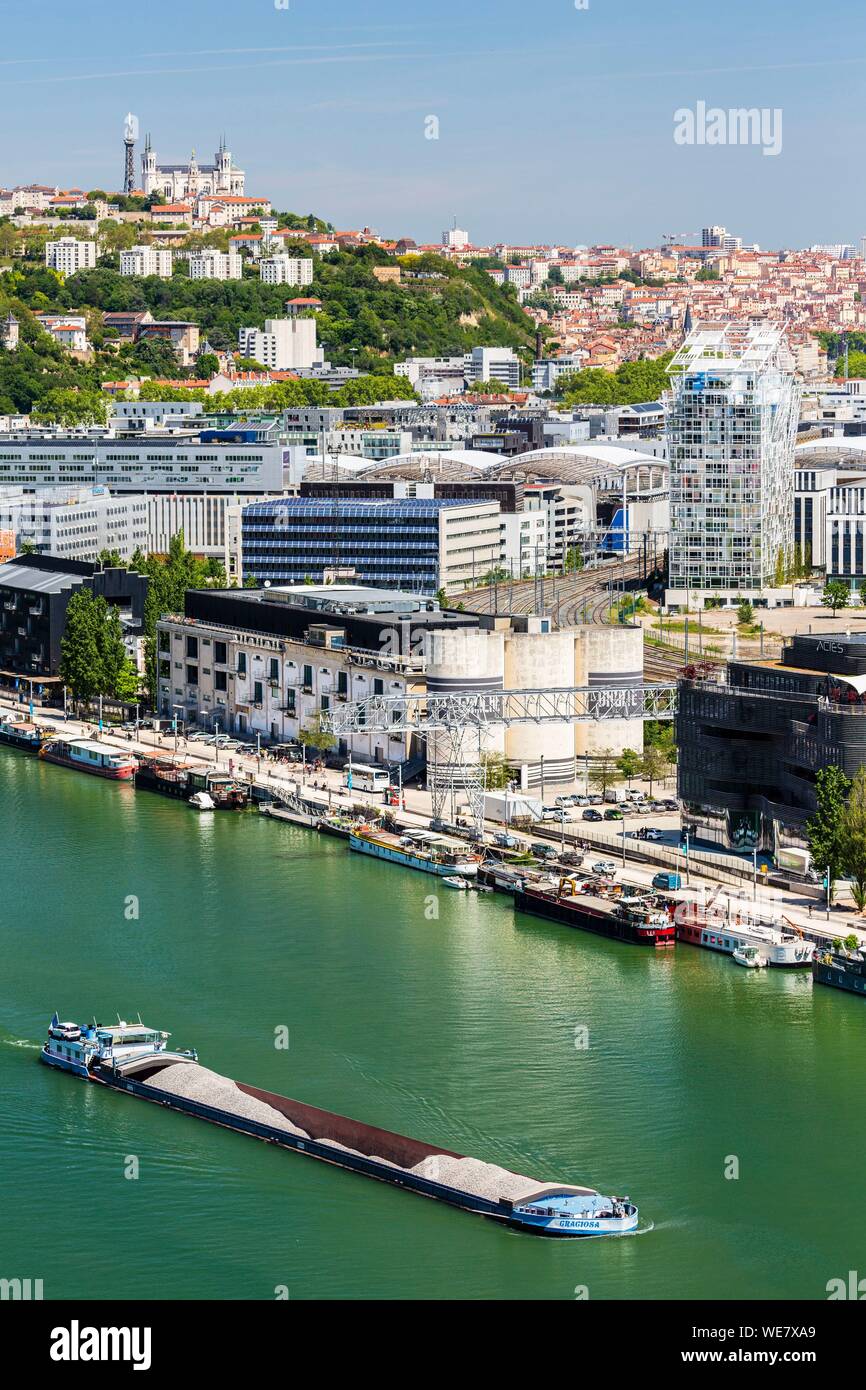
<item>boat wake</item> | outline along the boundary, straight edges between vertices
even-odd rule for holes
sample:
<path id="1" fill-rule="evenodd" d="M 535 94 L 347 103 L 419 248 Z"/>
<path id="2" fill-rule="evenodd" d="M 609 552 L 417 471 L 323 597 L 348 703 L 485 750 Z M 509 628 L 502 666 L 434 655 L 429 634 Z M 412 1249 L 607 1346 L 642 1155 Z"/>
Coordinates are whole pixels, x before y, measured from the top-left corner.
<path id="1" fill-rule="evenodd" d="M 41 1044 L 25 1039 L 1 1039 L 3 1045 L 14 1047 L 36 1050 L 40 1050 Z"/>

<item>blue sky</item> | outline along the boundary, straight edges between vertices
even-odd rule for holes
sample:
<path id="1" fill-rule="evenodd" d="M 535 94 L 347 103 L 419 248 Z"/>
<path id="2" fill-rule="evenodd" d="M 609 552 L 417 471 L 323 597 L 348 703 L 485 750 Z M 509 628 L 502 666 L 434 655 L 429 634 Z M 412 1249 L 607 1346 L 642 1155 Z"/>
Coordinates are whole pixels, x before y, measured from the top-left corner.
<path id="1" fill-rule="evenodd" d="M 122 120 L 131 108 L 165 162 L 211 155 L 223 129 L 251 193 L 269 195 L 277 208 L 321 214 L 344 228 L 371 225 L 383 233 L 436 241 L 454 215 L 477 241 L 657 244 L 664 232 L 692 232 L 712 221 L 766 247 L 854 240 L 866 233 L 862 164 L 866 118 L 866 9 L 861 0 L 723 0 L 590 0 L 583 10 L 572 0 L 421 0 L 287 0 L 172 0 L 149 0 L 139 5 L 93 0 L 76 7 L 60 0 L 0 0 L 0 186 L 28 180 L 118 188 L 122 175 Z M 752 146 L 678 146 L 673 139 L 675 109 L 707 106 L 782 108 L 783 147 L 775 158 Z M 439 139 L 424 138 L 428 115 L 439 118 Z"/>

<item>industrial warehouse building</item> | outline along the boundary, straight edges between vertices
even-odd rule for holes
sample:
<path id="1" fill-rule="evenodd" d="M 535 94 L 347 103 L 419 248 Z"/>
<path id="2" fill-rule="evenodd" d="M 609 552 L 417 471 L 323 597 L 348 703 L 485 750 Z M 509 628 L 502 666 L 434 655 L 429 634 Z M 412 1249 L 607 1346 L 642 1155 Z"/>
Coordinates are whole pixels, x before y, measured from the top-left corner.
<path id="1" fill-rule="evenodd" d="M 554 632 L 549 617 L 480 615 L 440 609 L 436 601 L 412 594 L 348 585 L 300 586 L 266 590 L 188 591 L 183 615 L 165 615 L 158 625 L 159 716 L 277 742 L 293 741 L 338 702 L 360 702 L 370 697 L 454 692 L 593 687 L 639 691 L 643 681 L 642 635 L 640 627 L 577 627 Z M 573 724 L 518 724 L 484 733 L 482 746 L 468 751 L 505 754 L 522 788 L 570 784 L 585 761 L 604 749 L 642 748 L 643 728 L 640 717 Z M 341 741 L 340 750 L 369 762 L 411 764 L 426 756 L 429 763 L 451 757 L 437 734 L 426 750 L 412 734 L 396 730 L 358 732 Z"/>

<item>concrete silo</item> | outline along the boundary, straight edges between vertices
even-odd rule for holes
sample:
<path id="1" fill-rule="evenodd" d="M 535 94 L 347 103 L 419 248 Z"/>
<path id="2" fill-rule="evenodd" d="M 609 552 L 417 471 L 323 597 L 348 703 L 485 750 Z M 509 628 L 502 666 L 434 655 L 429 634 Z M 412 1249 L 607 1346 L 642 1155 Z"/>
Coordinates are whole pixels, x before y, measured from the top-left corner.
<path id="1" fill-rule="evenodd" d="M 540 790 L 543 781 L 545 792 L 551 786 L 572 784 L 575 772 L 575 739 L 572 725 L 567 723 L 524 724 L 508 725 L 505 734 L 505 755 L 517 772 L 522 790 Z M 570 688 L 574 682 L 575 660 L 575 630 L 567 629 L 553 632 L 513 632 L 507 635 L 505 647 L 505 687 L 510 690 Z"/>
<path id="2" fill-rule="evenodd" d="M 585 626 L 575 629 L 574 662 L 574 686 L 599 689 L 596 707 L 601 715 L 608 706 L 607 697 L 601 692 L 611 688 L 623 694 L 613 696 L 616 708 L 634 711 L 634 717 L 603 717 L 593 721 L 575 724 L 574 749 L 579 760 L 591 760 L 606 748 L 618 755 L 628 748 L 643 752 L 643 727 L 640 690 L 643 684 L 643 632 L 640 626 L 619 626 Z"/>
<path id="3" fill-rule="evenodd" d="M 430 633 L 427 678 L 428 696 L 451 694 L 498 692 L 504 688 L 505 632 L 464 627 L 452 630 L 436 630 Z M 478 783 L 478 764 L 485 754 L 503 754 L 505 750 L 505 729 L 500 725 L 491 729 L 468 727 L 463 731 L 433 732 L 427 737 L 427 781 L 433 795 L 435 812 L 441 797 Z"/>

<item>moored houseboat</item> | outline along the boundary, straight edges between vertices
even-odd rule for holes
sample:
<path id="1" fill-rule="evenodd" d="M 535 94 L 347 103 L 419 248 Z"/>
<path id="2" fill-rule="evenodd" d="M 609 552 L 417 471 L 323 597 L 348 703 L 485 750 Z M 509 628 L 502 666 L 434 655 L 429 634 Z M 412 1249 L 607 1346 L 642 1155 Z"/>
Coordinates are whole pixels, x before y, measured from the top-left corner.
<path id="1" fill-rule="evenodd" d="M 849 952 L 843 949 L 839 950 L 817 948 L 812 960 L 813 982 L 825 985 L 845 991 L 866 996 L 866 949 L 862 948 Z"/>
<path id="2" fill-rule="evenodd" d="M 741 912 L 728 916 L 724 911 L 692 902 L 684 902 L 677 905 L 673 913 L 678 941 L 730 955 L 754 946 L 769 966 L 790 968 L 810 966 L 815 948 L 813 943 L 806 940 L 800 931 L 762 924 L 747 917 Z"/>
<path id="3" fill-rule="evenodd" d="M 12 715 L 5 715 L 0 720 L 0 743 L 15 747 L 25 751 L 37 753 L 46 737 L 45 731 L 39 726 L 24 717 Z"/>
<path id="4" fill-rule="evenodd" d="M 238 810 L 246 808 L 249 801 L 249 788 L 232 776 L 213 768 L 206 769 L 190 768 L 188 779 L 188 791 L 190 795 L 197 792 L 206 792 L 212 799 L 217 810 Z"/>
<path id="5" fill-rule="evenodd" d="M 176 799 L 186 799 L 190 796 L 189 781 L 190 765 L 183 761 L 164 756 L 140 756 L 135 773 L 135 788 L 147 790 Z"/>
<path id="6" fill-rule="evenodd" d="M 421 832 L 411 831 L 400 835 L 372 828 L 360 828 L 349 836 L 351 850 L 393 863 L 442 877 L 456 875 L 477 876 L 479 861 L 478 856 L 450 845 L 436 836 Z"/>
<path id="7" fill-rule="evenodd" d="M 591 883 L 581 884 L 571 878 L 561 878 L 558 883 L 545 886 L 526 884 L 515 892 L 514 903 L 516 910 L 543 917 L 592 933 L 632 944 L 663 948 L 674 947 L 676 938 L 674 927 L 666 913 L 655 906 L 651 899 L 640 897 L 627 899 L 599 895 L 593 892 Z"/>
<path id="8" fill-rule="evenodd" d="M 45 761 L 64 766 L 112 780 L 132 781 L 138 764 L 137 758 L 97 742 L 79 738 L 52 737 L 41 746 L 38 756 Z"/>

